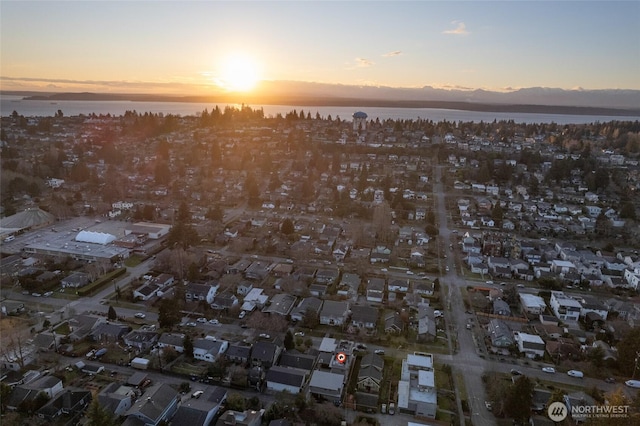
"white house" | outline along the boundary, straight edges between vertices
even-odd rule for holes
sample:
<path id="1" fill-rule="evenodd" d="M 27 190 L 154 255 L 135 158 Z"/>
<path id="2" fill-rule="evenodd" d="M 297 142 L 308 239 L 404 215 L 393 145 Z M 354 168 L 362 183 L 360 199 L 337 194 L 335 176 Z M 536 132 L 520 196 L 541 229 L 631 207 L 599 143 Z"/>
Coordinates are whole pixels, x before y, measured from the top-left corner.
<path id="1" fill-rule="evenodd" d="M 528 358 L 533 358 L 537 356 L 541 357 L 544 356 L 545 350 L 545 343 L 540 336 L 526 333 L 516 332 L 515 335 L 515 340 L 517 345 L 520 352 L 525 354 Z"/>
<path id="2" fill-rule="evenodd" d="M 229 342 L 222 340 L 217 340 L 209 338 L 199 339 L 193 340 L 193 354 L 195 359 L 196 359 L 213 363 L 223 354 L 225 353 L 229 346 Z"/>
<path id="3" fill-rule="evenodd" d="M 582 307 L 578 301 L 564 294 L 564 292 L 558 291 L 551 291 L 550 306 L 556 317 L 562 321 L 577 322 L 579 318 Z"/>

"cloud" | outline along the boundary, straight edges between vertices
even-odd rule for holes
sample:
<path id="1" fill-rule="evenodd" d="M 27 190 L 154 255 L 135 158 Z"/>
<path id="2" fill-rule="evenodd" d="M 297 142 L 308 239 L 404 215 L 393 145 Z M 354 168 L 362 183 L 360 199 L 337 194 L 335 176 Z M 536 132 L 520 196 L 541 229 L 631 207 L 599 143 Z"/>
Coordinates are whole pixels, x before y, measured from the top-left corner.
<path id="1" fill-rule="evenodd" d="M 446 30 L 442 32 L 443 34 L 460 35 L 467 35 L 471 32 L 467 31 L 465 23 L 460 21 L 452 21 L 452 24 L 456 25 L 456 28 L 451 30 Z"/>
<path id="2" fill-rule="evenodd" d="M 398 56 L 402 54 L 402 52 L 400 51 L 391 51 L 393 52 L 389 52 L 382 55 L 384 57 L 389 57 Z"/>
<path id="3" fill-rule="evenodd" d="M 365 67 L 369 67 L 373 65 L 375 63 L 367 59 L 361 58 L 356 58 L 357 66 L 358 67 L 362 68 Z"/>

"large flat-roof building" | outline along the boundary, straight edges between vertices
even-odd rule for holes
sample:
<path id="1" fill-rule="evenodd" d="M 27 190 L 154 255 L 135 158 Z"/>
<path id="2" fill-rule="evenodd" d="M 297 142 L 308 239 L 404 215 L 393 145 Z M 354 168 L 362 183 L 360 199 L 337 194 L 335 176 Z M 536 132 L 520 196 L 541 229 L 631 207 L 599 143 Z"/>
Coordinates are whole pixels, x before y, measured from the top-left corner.
<path id="1" fill-rule="evenodd" d="M 435 376 L 433 358 L 433 354 L 421 353 L 415 353 L 413 354 L 408 354 L 406 359 L 402 363 L 401 379 L 398 384 L 398 410 L 403 413 L 410 414 L 417 416 L 431 418 L 435 418 L 437 409 L 437 390 L 435 384 Z"/>

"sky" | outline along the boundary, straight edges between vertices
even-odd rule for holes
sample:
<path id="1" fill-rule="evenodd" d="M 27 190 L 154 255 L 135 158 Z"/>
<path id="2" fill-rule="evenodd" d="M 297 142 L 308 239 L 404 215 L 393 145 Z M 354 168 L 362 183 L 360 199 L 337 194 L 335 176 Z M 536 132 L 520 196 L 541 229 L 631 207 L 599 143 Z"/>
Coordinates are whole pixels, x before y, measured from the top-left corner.
<path id="1" fill-rule="evenodd" d="M 231 90 L 248 90 L 261 80 L 414 88 L 424 86 L 505 91 L 530 87 L 546 87 L 568 89 L 640 89 L 640 1 L 392 1 L 262 1 L 258 2 L 240 1 L 44 1 L 0 1 L 0 90 L 16 90 L 207 94 Z"/>

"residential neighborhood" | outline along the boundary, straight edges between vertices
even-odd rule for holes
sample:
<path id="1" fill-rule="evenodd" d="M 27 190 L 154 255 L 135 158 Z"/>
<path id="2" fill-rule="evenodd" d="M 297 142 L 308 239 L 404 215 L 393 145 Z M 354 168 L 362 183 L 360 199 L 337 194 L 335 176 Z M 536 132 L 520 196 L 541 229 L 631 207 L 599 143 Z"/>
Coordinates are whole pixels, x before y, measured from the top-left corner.
<path id="1" fill-rule="evenodd" d="M 2 117 L 1 326 L 2 410 L 18 423 L 86 424 L 101 418 L 120 425 L 348 425 L 550 424 L 549 405 L 560 401 L 570 414 L 564 425 L 585 422 L 575 406 L 601 407 L 613 399 L 630 408 L 621 425 L 637 421 L 639 395 L 633 385 L 640 376 L 640 261 L 638 123 L 622 121 L 585 125 L 533 124 L 370 119 L 365 111 L 354 111 L 352 118 L 322 117 L 311 108 L 272 117 L 246 106 L 207 109 L 195 116 L 128 112 L 122 116 L 98 115 L 27 117 L 15 113 Z"/>

